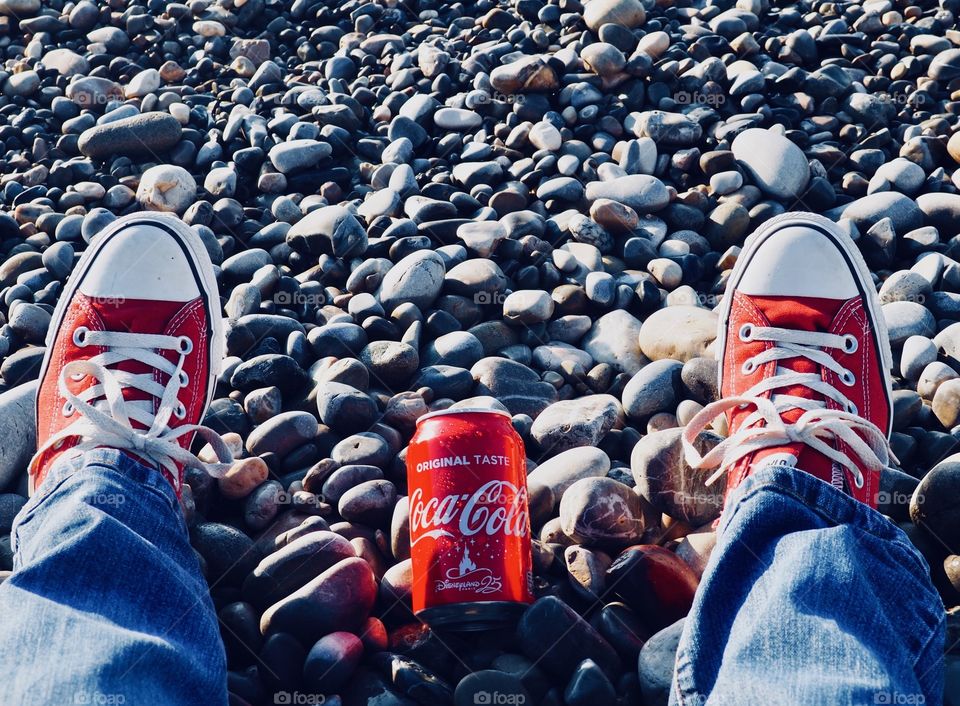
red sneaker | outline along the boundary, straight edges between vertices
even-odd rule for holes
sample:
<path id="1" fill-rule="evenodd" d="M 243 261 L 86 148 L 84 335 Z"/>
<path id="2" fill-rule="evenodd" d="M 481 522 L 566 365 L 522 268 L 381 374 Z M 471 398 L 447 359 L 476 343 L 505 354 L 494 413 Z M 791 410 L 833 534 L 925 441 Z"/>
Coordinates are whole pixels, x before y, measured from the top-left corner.
<path id="1" fill-rule="evenodd" d="M 95 447 L 124 449 L 141 462 L 159 469 L 179 494 L 185 466 L 209 467 L 188 451 L 196 432 L 212 444 L 222 462 L 230 461 L 229 450 L 214 431 L 198 425 L 213 395 L 215 370 L 223 356 L 224 339 L 217 285 L 210 259 L 197 233 L 174 217 L 152 212 L 121 217 L 96 237 L 78 262 L 55 309 L 48 335 L 37 398 L 38 451 L 30 463 L 30 491 L 38 488 L 51 465 L 64 455 L 74 456 Z"/>
<path id="2" fill-rule="evenodd" d="M 707 405 L 686 427 L 683 438 L 686 457 L 691 466 L 718 469 L 708 483 L 727 471 L 727 494 L 755 469 L 774 463 L 794 466 L 831 484 L 872 507 L 876 507 L 880 472 L 893 458 L 888 442 L 892 417 L 891 370 L 892 360 L 885 324 L 870 273 L 854 243 L 829 220 L 811 213 L 786 213 L 767 222 L 747 239 L 729 280 L 720 315 L 718 340 L 720 401 Z M 701 459 L 691 442 L 719 413 L 727 413 L 728 438 Z"/>

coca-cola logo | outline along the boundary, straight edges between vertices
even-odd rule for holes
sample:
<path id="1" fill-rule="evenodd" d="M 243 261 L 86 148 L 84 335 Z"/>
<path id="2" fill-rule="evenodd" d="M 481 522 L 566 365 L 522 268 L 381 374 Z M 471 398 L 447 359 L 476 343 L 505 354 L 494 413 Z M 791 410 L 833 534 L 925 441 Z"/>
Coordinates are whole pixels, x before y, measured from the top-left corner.
<path id="1" fill-rule="evenodd" d="M 422 488 L 414 489 L 410 499 L 410 511 L 411 533 L 415 542 L 424 537 L 460 536 L 467 537 L 482 533 L 489 535 L 525 536 L 528 530 L 526 510 L 527 501 L 526 488 L 519 488 L 506 480 L 491 480 L 480 487 L 472 494 L 452 494 L 441 498 L 433 497 L 424 500 Z M 455 526 L 457 534 L 451 531 Z"/>

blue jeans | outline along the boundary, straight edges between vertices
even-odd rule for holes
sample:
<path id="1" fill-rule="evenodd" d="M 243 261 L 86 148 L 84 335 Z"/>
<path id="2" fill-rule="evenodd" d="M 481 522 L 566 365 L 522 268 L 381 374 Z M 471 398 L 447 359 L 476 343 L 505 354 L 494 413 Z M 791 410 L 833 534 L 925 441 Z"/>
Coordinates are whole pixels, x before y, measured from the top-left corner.
<path id="1" fill-rule="evenodd" d="M 0 586 L 0 664 L 5 665 L 0 703 L 15 705 L 69 706 L 74 704 L 139 706 L 143 704 L 223 706 L 227 703 L 225 654 L 208 588 L 190 543 L 182 513 L 171 485 L 159 474 L 115 450 L 98 449 L 52 468 L 41 487 L 17 516 L 12 532 L 15 551 L 13 574 Z"/>
<path id="2" fill-rule="evenodd" d="M 782 466 L 756 471 L 732 496 L 719 531 L 719 539 L 681 638 L 672 701 L 683 704 L 821 706 L 838 704 L 941 703 L 945 614 L 927 576 L 927 567 L 901 531 L 875 512 L 810 476 Z M 227 702 L 225 658 L 215 614 L 171 487 L 157 474 L 116 451 L 97 450 L 55 469 L 18 517 L 14 527 L 15 572 L 0 588 L 0 663 L 8 665 L 0 702 L 13 704 L 144 704 L 221 706 Z"/>
<path id="3" fill-rule="evenodd" d="M 731 495 L 718 531 L 718 543 L 706 569 L 680 639 L 671 702 L 690 706 L 745 704 L 820 706 L 891 704 L 940 704 L 943 699 L 945 620 L 943 605 L 929 578 L 928 567 L 901 530 L 878 513 L 814 477 L 791 468 L 773 466 L 756 471 Z"/>

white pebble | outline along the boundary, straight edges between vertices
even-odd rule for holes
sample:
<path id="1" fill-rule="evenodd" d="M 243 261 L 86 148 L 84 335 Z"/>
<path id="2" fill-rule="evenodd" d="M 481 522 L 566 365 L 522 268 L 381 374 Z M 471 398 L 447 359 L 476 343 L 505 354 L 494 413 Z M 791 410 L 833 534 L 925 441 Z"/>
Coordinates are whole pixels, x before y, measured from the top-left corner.
<path id="1" fill-rule="evenodd" d="M 661 285 L 667 289 L 673 289 L 679 285 L 682 280 L 683 274 L 682 269 L 679 264 L 671 260 L 664 258 L 655 258 L 648 263 L 647 270 Z"/>

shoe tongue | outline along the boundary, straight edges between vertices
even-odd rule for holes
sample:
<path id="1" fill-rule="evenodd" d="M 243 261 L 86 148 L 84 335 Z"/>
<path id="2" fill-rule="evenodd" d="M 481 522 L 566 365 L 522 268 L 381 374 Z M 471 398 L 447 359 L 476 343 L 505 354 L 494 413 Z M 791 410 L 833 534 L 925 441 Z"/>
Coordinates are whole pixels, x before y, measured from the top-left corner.
<path id="1" fill-rule="evenodd" d="M 789 329 L 809 331 L 827 331 L 846 300 L 825 298 L 782 296 L 750 296 L 751 300 L 763 313 L 769 321 L 771 326 Z"/>
<path id="2" fill-rule="evenodd" d="M 763 297 L 751 296 L 750 300 L 766 316 L 770 326 L 798 331 L 824 332 L 829 331 L 836 316 L 847 300 L 806 297 Z M 760 450 L 743 458 L 737 465 L 730 487 L 735 487 L 736 483 L 754 470 L 769 465 L 783 465 L 794 466 L 842 490 L 845 476 L 839 466 L 835 467 L 832 460 L 803 443 L 791 443 Z M 779 373 L 788 370 L 800 373 L 819 373 L 818 366 L 808 359 L 799 357 L 778 361 Z M 802 385 L 794 385 L 776 389 L 774 396 L 782 394 L 814 400 L 823 400 L 823 396 Z M 782 418 L 788 424 L 796 422 L 805 410 L 791 408 L 782 413 Z"/>
<path id="3" fill-rule="evenodd" d="M 824 332 L 830 329 L 836 315 L 846 300 L 808 297 L 798 297 L 771 296 L 750 298 L 763 313 L 773 327 L 803 331 Z M 780 372 L 792 371 L 799 373 L 819 373 L 819 366 L 806 358 L 797 357 L 777 362 Z M 802 385 L 794 385 L 776 389 L 774 396 L 781 394 L 821 401 L 823 396 Z M 786 411 L 782 416 L 786 422 L 795 422 L 804 411 L 794 408 Z"/>
<path id="4" fill-rule="evenodd" d="M 127 299 L 117 297 L 88 297 L 92 308 L 103 323 L 105 330 L 124 333 L 161 334 L 166 331 L 170 321 L 186 305 L 182 302 Z M 158 400 L 144 392 L 133 388 L 123 387 L 123 396 L 126 401 L 136 403 L 153 414 Z M 128 359 L 110 367 L 113 369 L 135 374 L 155 374 L 157 369 L 142 362 Z M 162 356 L 174 363 L 178 361 L 178 354 L 174 351 L 160 351 Z M 164 385 L 168 382 L 168 375 L 160 374 L 159 384 Z M 143 424 L 131 419 L 132 428 L 145 428 Z"/>

